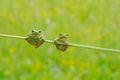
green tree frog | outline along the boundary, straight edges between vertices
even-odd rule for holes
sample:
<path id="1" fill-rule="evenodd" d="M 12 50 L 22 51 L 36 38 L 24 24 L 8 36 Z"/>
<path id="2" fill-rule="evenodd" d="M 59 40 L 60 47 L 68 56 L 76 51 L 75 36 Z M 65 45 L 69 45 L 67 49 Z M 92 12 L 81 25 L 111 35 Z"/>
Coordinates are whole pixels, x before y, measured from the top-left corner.
<path id="1" fill-rule="evenodd" d="M 60 33 L 58 38 L 55 39 L 54 42 L 56 44 L 56 48 L 59 50 L 63 51 L 64 52 L 68 47 L 68 43 L 66 39 L 67 39 L 68 35 L 69 34 L 66 34 Z"/>
<path id="2" fill-rule="evenodd" d="M 37 48 L 45 42 L 44 36 L 42 35 L 40 30 L 31 30 L 33 31 L 29 34 L 27 36 L 25 39 L 28 43 L 34 46 L 36 47 L 34 48 Z"/>

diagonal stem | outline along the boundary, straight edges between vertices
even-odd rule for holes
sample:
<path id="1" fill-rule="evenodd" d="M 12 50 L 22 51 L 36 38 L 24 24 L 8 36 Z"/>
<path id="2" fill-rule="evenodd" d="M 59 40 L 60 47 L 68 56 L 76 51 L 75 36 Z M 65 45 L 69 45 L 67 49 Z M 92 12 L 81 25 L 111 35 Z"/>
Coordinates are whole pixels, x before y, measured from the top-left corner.
<path id="1" fill-rule="evenodd" d="M 0 34 L 0 37 L 4 37 L 11 38 L 23 39 L 25 39 L 25 37 L 20 36 L 8 35 L 4 34 Z"/>
<path id="2" fill-rule="evenodd" d="M 83 45 L 77 44 L 69 43 L 69 46 L 74 46 L 78 47 L 91 49 L 98 50 L 111 52 L 115 52 L 120 53 L 120 50 L 116 49 L 104 48 L 92 46 Z"/>
<path id="3" fill-rule="evenodd" d="M 78 44 L 68 43 L 69 46 L 72 46 L 84 48 L 91 49 L 104 51 L 113 52 L 120 53 L 120 50 L 116 49 L 104 48 L 92 46 L 82 45 Z M 21 39 L 25 39 L 27 37 L 20 36 L 8 35 L 4 34 L 0 34 L 0 37 L 4 37 L 13 38 Z M 55 44 L 54 41 L 50 40 L 45 40 L 45 42 Z M 65 45 L 63 44 L 62 44 L 60 45 Z"/>

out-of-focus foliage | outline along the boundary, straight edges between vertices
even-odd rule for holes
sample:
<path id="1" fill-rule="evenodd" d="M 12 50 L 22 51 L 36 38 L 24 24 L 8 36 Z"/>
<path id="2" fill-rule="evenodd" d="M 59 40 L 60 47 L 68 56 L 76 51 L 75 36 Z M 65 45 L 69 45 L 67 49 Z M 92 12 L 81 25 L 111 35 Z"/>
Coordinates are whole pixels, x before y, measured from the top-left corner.
<path id="1" fill-rule="evenodd" d="M 57 37 L 60 32 L 67 33 L 69 34 L 68 41 L 74 43 L 104 47 L 120 49 L 120 1 L 118 0 L 0 0 L 0 33 L 18 35 L 24 36 L 28 33 L 33 29 L 38 29 L 42 31 L 46 38 L 52 40 Z M 58 51 L 53 44 L 44 43 L 42 46 L 36 49 L 23 40 L 16 39 L 12 39 L 4 38 L 0 37 L 0 80 L 120 80 L 120 54 L 111 52 L 106 52 L 88 49 L 74 47 L 70 47 L 64 52 Z"/>

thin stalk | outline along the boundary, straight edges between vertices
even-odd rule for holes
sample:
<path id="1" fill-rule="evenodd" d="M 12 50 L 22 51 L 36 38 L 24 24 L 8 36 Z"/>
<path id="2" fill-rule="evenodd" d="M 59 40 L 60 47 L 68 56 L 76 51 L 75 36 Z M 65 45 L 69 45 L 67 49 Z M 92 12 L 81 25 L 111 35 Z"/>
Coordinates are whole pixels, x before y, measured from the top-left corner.
<path id="1" fill-rule="evenodd" d="M 84 48 L 93 49 L 98 50 L 111 52 L 115 52 L 120 53 L 120 50 L 116 49 L 104 48 L 92 46 L 83 45 L 77 44 L 69 43 L 69 46 L 74 46 Z"/>
<path id="2" fill-rule="evenodd" d="M 94 46 L 90 46 L 78 44 L 68 43 L 68 46 L 71 46 L 84 48 L 97 50 L 105 51 L 109 52 L 113 52 L 120 53 L 120 50 L 107 48 L 96 47 Z M 51 43 L 55 44 L 54 41 L 48 40 L 46 40 L 47 43 Z M 60 44 L 63 45 L 65 44 Z"/>
<path id="3" fill-rule="evenodd" d="M 120 53 L 120 50 L 116 49 L 104 48 L 92 46 L 82 45 L 78 44 L 68 43 L 68 46 L 71 46 L 84 48 L 98 50 L 111 52 L 115 52 Z M 4 34 L 0 34 L 0 37 L 15 38 L 20 39 L 25 39 L 25 37 L 21 36 L 8 35 Z M 55 44 L 54 41 L 50 40 L 45 40 L 45 42 Z M 60 44 L 63 45 L 65 44 Z"/>
<path id="4" fill-rule="evenodd" d="M 23 39 L 25 39 L 25 37 L 20 36 L 8 35 L 4 34 L 0 34 L 0 37 L 4 37 L 11 38 Z"/>

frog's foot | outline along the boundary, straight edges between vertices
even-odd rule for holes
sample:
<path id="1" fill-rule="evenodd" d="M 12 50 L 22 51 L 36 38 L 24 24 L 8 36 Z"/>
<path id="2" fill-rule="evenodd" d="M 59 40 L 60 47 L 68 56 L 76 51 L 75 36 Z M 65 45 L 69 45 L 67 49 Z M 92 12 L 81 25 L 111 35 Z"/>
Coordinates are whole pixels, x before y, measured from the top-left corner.
<path id="1" fill-rule="evenodd" d="M 54 40 L 54 44 L 57 44 L 56 40 Z"/>
<path id="2" fill-rule="evenodd" d="M 64 42 L 64 46 L 69 46 L 69 43 L 68 42 Z"/>
<path id="3" fill-rule="evenodd" d="M 66 49 L 62 50 L 60 50 L 64 52 Z"/>
<path id="4" fill-rule="evenodd" d="M 34 45 L 36 49 L 37 48 L 40 46 L 40 45 L 38 43 Z"/>
<path id="5" fill-rule="evenodd" d="M 27 36 L 25 39 L 26 40 L 28 40 Z"/>
<path id="6" fill-rule="evenodd" d="M 45 41 L 45 39 L 43 35 L 40 37 L 41 42 L 42 41 Z"/>
<path id="7" fill-rule="evenodd" d="M 35 46 L 35 48 L 38 48 L 40 46 Z"/>

